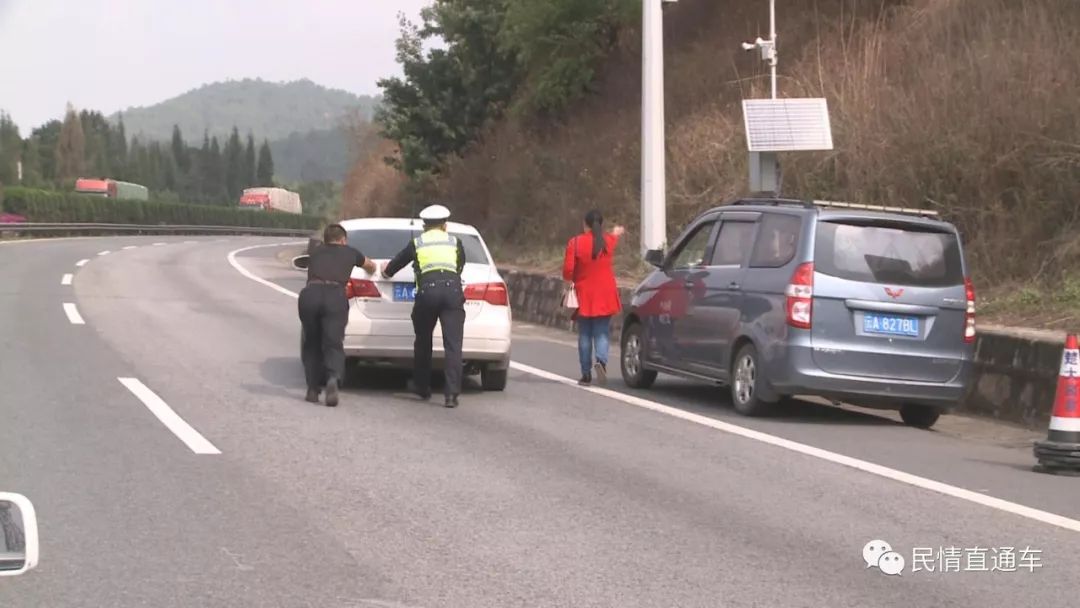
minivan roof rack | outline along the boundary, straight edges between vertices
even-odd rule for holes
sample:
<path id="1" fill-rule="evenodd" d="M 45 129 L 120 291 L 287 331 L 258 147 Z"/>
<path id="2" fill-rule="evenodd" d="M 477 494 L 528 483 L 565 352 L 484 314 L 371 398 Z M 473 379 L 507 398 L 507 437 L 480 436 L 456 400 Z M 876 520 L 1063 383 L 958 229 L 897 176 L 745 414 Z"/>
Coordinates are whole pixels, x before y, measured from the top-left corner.
<path id="1" fill-rule="evenodd" d="M 820 207 L 850 209 L 914 215 L 926 217 L 939 217 L 939 212 L 932 210 L 901 207 L 884 206 L 821 200 L 814 200 L 813 205 Z"/>
<path id="2" fill-rule="evenodd" d="M 772 198 L 745 198 L 732 201 L 731 205 L 775 206 L 786 205 L 798 206 L 808 208 L 813 208 L 813 204 L 809 201 L 794 199 Z"/>

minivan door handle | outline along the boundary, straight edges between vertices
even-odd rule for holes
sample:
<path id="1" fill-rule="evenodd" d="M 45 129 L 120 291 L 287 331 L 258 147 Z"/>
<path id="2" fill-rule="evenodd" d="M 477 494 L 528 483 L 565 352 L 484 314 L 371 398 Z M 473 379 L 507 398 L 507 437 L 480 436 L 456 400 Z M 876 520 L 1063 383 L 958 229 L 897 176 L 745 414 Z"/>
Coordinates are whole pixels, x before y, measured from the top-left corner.
<path id="1" fill-rule="evenodd" d="M 737 281 L 733 281 L 728 284 L 728 289 L 731 290 L 736 291 L 740 289 L 740 285 Z"/>

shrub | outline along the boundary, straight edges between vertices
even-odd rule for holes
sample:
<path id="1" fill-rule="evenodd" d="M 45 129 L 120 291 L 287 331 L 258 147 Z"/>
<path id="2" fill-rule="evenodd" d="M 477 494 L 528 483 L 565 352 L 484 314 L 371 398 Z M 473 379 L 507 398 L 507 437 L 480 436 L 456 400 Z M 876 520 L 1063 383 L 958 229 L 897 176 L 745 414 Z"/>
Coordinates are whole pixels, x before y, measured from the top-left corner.
<path id="1" fill-rule="evenodd" d="M 72 193 L 20 188 L 6 188 L 0 205 L 0 211 L 25 216 L 28 222 L 55 223 L 97 223 L 251 227 L 316 230 L 324 221 L 319 217 L 247 210 L 235 208 L 181 204 L 156 201 L 118 200 Z"/>

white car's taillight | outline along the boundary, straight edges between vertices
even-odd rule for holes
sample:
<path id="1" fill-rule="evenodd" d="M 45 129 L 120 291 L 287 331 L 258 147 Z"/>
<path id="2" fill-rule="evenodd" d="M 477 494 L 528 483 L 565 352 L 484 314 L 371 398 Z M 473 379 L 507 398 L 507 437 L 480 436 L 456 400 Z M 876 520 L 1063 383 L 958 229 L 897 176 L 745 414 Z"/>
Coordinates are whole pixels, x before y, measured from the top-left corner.
<path id="1" fill-rule="evenodd" d="M 505 284 L 500 282 L 493 283 L 473 284 L 465 286 L 464 293 L 466 300 L 479 301 L 483 301 L 489 304 L 497 306 L 508 306 L 508 292 Z"/>
<path id="2" fill-rule="evenodd" d="M 975 301 L 976 297 L 973 283 L 970 277 L 965 278 L 966 305 L 965 316 L 964 341 L 968 343 L 974 342 L 976 338 L 976 325 L 975 320 L 976 306 Z"/>
<path id="3" fill-rule="evenodd" d="M 346 286 L 346 296 L 349 298 L 381 298 L 381 294 L 374 282 L 364 279 L 350 279 Z"/>
<path id="4" fill-rule="evenodd" d="M 797 267 L 786 289 L 786 309 L 787 323 L 793 327 L 803 329 L 810 329 L 812 325 L 813 289 L 814 268 L 813 263 L 804 263 Z"/>

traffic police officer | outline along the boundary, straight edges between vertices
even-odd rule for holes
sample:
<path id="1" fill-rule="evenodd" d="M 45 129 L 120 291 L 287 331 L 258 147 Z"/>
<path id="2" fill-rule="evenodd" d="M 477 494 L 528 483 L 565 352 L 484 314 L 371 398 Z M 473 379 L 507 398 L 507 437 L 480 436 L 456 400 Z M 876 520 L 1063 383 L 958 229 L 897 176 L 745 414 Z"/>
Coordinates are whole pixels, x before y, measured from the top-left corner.
<path id="1" fill-rule="evenodd" d="M 463 367 L 462 350 L 465 315 L 465 300 L 461 275 L 466 259 L 464 247 L 461 240 L 447 233 L 447 223 L 451 212 L 441 204 L 426 207 L 419 215 L 424 224 L 424 233 L 413 240 L 383 268 L 383 275 L 388 279 L 412 262 L 416 278 L 417 288 L 412 316 L 415 335 L 414 350 L 414 378 L 411 389 L 422 399 L 430 399 L 433 332 L 438 321 L 442 329 L 445 360 L 445 405 L 449 408 L 457 407 L 462 384 Z"/>
<path id="2" fill-rule="evenodd" d="M 321 386 L 326 388 L 326 405 L 332 407 L 338 404 L 338 389 L 345 370 L 344 336 L 349 314 L 346 287 L 354 267 L 361 267 L 372 275 L 377 269 L 375 263 L 347 244 L 347 231 L 339 224 L 332 224 L 324 229 L 323 242 L 312 250 L 308 258 L 308 280 L 298 297 L 298 309 L 303 331 L 301 358 L 304 366 L 307 385 L 306 401 L 318 403 Z"/>

